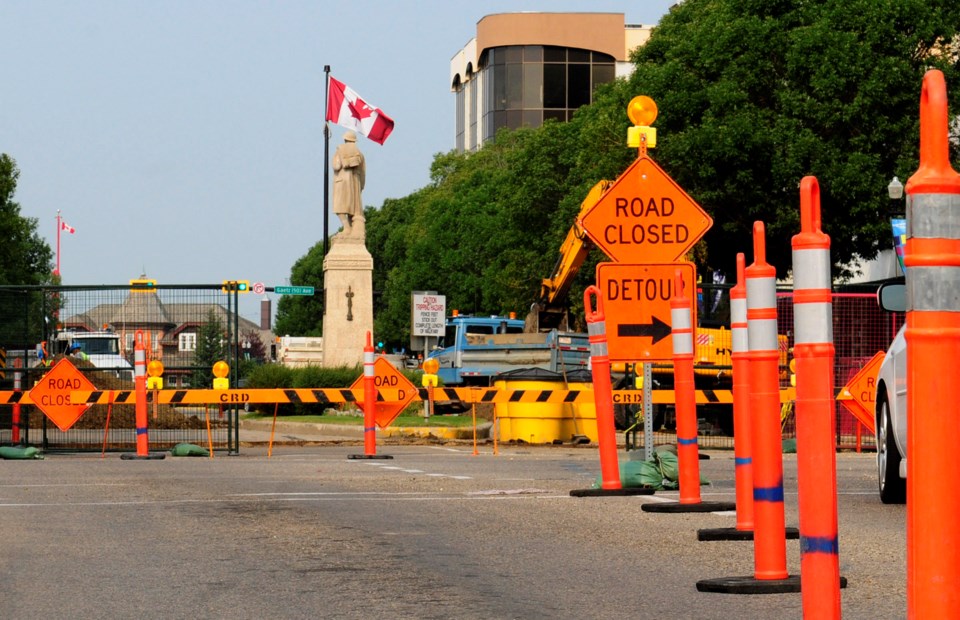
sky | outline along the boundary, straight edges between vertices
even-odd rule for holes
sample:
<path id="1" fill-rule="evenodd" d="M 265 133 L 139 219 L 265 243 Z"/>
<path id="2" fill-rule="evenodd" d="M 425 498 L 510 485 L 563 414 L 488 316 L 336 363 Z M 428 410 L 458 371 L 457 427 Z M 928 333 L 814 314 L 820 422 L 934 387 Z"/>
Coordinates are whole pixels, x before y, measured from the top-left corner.
<path id="1" fill-rule="evenodd" d="M 655 25 L 676 0 L 506 0 L 396 0 L 337 2 L 218 0 L 89 0 L 4 0 L 0 5 L 0 151 L 16 159 L 20 174 L 16 196 L 23 216 L 38 220 L 38 233 L 57 251 L 57 214 L 77 232 L 60 234 L 59 264 L 64 285 L 125 284 L 142 273 L 162 284 L 210 284 L 233 278 L 271 286 L 289 285 L 291 266 L 323 237 L 325 64 L 331 74 L 395 120 L 395 129 L 383 146 L 359 137 L 368 170 L 363 204 L 378 207 L 388 198 L 401 198 L 427 185 L 433 156 L 454 149 L 454 96 L 450 90 L 450 60 L 476 33 L 476 24 L 484 15 L 519 11 L 624 13 L 626 24 Z M 240 305 L 241 315 L 259 323 L 259 297 L 247 294 Z M 330 158 L 345 129 L 331 124 Z M 339 220 L 330 213 L 330 234 L 339 230 Z"/>

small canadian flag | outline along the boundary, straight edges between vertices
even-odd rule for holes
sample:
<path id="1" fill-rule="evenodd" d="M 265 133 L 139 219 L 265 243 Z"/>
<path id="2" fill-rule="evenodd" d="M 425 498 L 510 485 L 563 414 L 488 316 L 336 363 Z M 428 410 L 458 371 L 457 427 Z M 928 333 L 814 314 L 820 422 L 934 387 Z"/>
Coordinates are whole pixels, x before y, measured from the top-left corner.
<path id="1" fill-rule="evenodd" d="M 61 229 L 70 233 L 70 234 L 74 234 L 75 232 L 75 228 L 69 225 L 64 221 L 61 220 Z"/>

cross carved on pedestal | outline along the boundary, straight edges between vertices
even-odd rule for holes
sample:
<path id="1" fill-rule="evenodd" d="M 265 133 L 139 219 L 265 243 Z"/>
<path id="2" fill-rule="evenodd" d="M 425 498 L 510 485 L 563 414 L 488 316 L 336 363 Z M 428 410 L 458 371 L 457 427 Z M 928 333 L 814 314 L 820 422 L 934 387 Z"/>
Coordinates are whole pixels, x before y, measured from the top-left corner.
<path id="1" fill-rule="evenodd" d="M 355 295 L 352 291 L 352 286 L 350 286 L 345 294 L 347 301 L 348 308 L 347 317 L 348 322 L 353 320 L 352 309 L 352 299 Z"/>

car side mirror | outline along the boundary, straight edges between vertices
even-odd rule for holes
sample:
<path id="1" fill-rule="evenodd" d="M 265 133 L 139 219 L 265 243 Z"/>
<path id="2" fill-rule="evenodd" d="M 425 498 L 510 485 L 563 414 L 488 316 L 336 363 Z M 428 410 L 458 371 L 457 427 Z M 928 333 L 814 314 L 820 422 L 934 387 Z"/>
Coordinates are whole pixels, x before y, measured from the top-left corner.
<path id="1" fill-rule="evenodd" d="M 884 310 L 890 312 L 902 312 L 906 311 L 906 291 L 905 284 L 897 282 L 884 284 L 878 289 L 877 296 L 880 307 Z"/>

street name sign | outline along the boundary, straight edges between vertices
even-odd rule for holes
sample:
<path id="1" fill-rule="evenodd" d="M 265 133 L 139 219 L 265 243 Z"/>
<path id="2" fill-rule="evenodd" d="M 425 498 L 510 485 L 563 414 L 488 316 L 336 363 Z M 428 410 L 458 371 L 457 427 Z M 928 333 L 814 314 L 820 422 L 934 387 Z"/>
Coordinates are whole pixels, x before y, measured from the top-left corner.
<path id="1" fill-rule="evenodd" d="M 682 259 L 692 247 L 712 226 L 712 218 L 649 157 L 641 156 L 624 172 L 581 219 L 580 224 L 594 243 L 613 261 L 621 263 L 667 263 Z"/>
<path id="2" fill-rule="evenodd" d="M 60 430 L 65 432 L 71 428 L 81 416 L 91 405 L 86 403 L 71 403 L 71 392 L 78 391 L 96 391 L 94 384 L 84 375 L 66 358 L 62 358 L 47 372 L 29 392 L 32 403 L 42 410 Z"/>
<path id="3" fill-rule="evenodd" d="M 311 286 L 276 286 L 272 289 L 274 293 L 284 295 L 290 295 L 313 296 L 315 293 L 315 287 Z"/>
<path id="4" fill-rule="evenodd" d="M 378 356 L 374 361 L 375 383 L 378 390 L 383 389 L 396 390 L 397 401 L 381 401 L 382 394 L 378 394 L 378 401 L 375 408 L 375 420 L 378 427 L 387 428 L 418 394 L 418 390 L 408 378 L 404 375 L 384 357 Z M 350 390 L 363 390 L 364 375 L 362 375 L 351 385 Z"/>
<path id="5" fill-rule="evenodd" d="M 653 264 L 628 264 L 607 262 L 598 264 L 596 276 L 603 300 L 609 360 L 641 363 L 672 360 L 673 354 L 671 332 L 671 301 L 675 294 L 675 273 L 680 270 L 685 295 L 690 299 L 692 324 L 696 326 L 696 275 L 694 263 L 688 262 Z"/>

